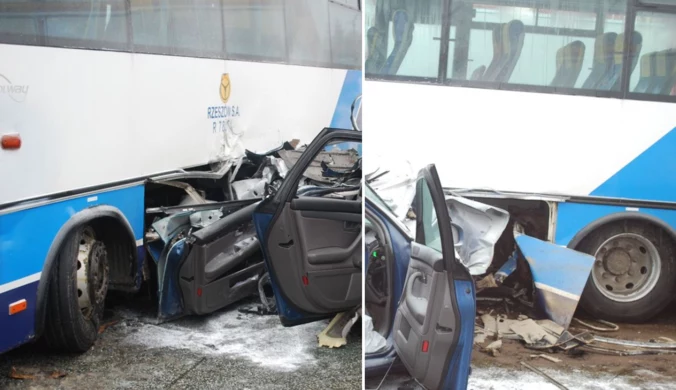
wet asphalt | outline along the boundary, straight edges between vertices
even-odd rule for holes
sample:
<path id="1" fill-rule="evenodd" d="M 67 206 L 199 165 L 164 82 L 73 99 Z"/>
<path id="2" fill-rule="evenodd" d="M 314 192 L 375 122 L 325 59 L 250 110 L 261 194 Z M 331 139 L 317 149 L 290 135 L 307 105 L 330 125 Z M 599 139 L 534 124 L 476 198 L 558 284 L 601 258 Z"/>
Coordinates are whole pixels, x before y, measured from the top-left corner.
<path id="1" fill-rule="evenodd" d="M 264 316 L 239 312 L 240 308 L 249 306 L 255 301 L 249 301 L 207 316 L 186 318 L 159 325 L 154 325 L 152 308 L 147 304 L 117 305 L 108 312 L 103 324 L 108 324 L 94 347 L 87 352 L 79 355 L 52 352 L 39 343 L 24 346 L 0 356 L 0 389 L 282 389 L 358 389 L 362 388 L 361 355 L 361 322 L 357 322 L 348 336 L 348 344 L 340 348 L 330 349 L 317 346 L 316 335 L 328 324 L 328 320 L 289 328 L 282 327 L 277 316 Z M 15 379 L 22 375 L 27 379 Z"/>

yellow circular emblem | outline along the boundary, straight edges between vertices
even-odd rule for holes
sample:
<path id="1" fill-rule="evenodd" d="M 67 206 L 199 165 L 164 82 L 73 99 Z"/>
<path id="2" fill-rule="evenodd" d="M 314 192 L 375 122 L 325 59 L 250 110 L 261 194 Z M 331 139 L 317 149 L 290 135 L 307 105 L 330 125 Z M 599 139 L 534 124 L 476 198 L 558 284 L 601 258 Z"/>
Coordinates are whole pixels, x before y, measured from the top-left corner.
<path id="1" fill-rule="evenodd" d="M 231 89 L 229 74 L 223 74 L 221 79 L 220 90 L 220 97 L 223 103 L 226 105 L 230 97 Z"/>

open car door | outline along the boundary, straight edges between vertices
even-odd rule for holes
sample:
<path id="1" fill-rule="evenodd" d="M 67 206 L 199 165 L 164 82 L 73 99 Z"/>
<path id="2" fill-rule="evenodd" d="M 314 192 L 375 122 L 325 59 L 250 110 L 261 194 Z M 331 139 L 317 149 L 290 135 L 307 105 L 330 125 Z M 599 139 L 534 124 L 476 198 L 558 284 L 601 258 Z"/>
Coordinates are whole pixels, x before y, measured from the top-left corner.
<path id="1" fill-rule="evenodd" d="M 414 205 L 416 216 L 416 242 L 411 245 L 411 258 L 402 294 L 395 317 L 393 335 L 396 352 L 412 376 L 427 389 L 466 389 L 469 375 L 473 338 L 475 313 L 476 309 L 474 284 L 468 270 L 454 255 L 454 235 L 442 188 L 434 165 L 430 165 L 420 171 L 417 181 Z"/>
<path id="2" fill-rule="evenodd" d="M 336 313 L 348 310 L 360 304 L 362 295 L 361 244 L 362 203 L 361 196 L 336 196 L 336 189 L 357 194 L 361 193 L 360 179 L 352 178 L 350 184 L 340 179 L 327 186 L 300 191 L 299 184 L 308 182 L 308 175 L 317 178 L 317 165 L 321 166 L 321 175 L 334 178 L 351 170 L 336 171 L 330 163 L 338 160 L 338 155 L 332 155 L 333 145 L 347 145 L 350 152 L 358 153 L 351 145 L 361 144 L 361 132 L 352 130 L 330 129 L 326 128 L 320 133 L 300 156 L 288 173 L 277 193 L 261 202 L 254 212 L 254 222 L 263 252 L 265 264 L 270 276 L 270 281 L 276 300 L 280 319 L 285 326 L 291 326 L 328 317 Z M 361 177 L 361 158 L 357 157 L 356 174 Z M 312 169 L 316 173 L 307 175 Z"/>

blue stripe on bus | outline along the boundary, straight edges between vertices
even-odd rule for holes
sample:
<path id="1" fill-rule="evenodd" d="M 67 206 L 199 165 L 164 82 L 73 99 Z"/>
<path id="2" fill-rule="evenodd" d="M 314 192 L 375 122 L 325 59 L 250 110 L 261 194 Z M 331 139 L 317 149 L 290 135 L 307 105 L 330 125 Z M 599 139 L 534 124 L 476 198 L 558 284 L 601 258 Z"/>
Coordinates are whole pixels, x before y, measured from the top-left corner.
<path id="1" fill-rule="evenodd" d="M 594 190 L 590 195 L 595 196 L 613 197 L 659 201 L 676 201 L 676 154 L 674 150 L 676 143 L 676 128 L 674 128 Z"/>
<path id="2" fill-rule="evenodd" d="M 351 106 L 357 96 L 361 94 L 362 90 L 362 71 L 348 70 L 346 74 L 342 89 L 338 99 L 330 127 L 344 129 L 352 129 L 351 116 Z"/>
<path id="3" fill-rule="evenodd" d="M 0 353 L 20 345 L 30 340 L 34 337 L 35 313 L 38 282 L 36 281 L 0 294 L 0 335 Z M 26 298 L 27 304 L 26 310 L 11 316 L 9 314 L 9 305 L 21 300 Z"/>
<path id="4" fill-rule="evenodd" d="M 565 202 L 558 205 L 555 240 L 556 244 L 567 246 L 576 234 L 585 227 L 593 222 L 609 215 L 622 212 L 626 212 L 627 208 L 623 206 L 590 204 L 572 203 Z M 639 208 L 638 211 L 645 214 L 650 215 L 664 222 L 670 226 L 676 227 L 676 210 L 655 209 L 647 208 Z"/>
<path id="5" fill-rule="evenodd" d="M 99 205 L 107 205 L 118 208 L 122 214 L 126 217 L 132 228 L 136 239 L 142 239 L 143 235 L 144 207 L 144 185 L 138 185 L 132 187 L 97 193 L 18 211 L 0 216 L 0 285 L 8 283 L 42 271 L 47 253 L 58 231 L 69 219 L 73 215 L 87 208 Z"/>

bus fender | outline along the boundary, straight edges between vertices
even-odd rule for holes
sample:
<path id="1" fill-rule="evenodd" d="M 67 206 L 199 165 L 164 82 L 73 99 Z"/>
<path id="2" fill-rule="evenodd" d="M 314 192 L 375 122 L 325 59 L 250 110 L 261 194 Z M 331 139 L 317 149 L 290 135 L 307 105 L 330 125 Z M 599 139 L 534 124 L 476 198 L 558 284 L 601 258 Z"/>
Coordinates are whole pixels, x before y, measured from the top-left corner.
<path id="1" fill-rule="evenodd" d="M 580 230 L 567 245 L 568 248 L 575 249 L 585 237 L 598 228 L 603 225 L 613 222 L 629 219 L 647 221 L 661 228 L 671 236 L 676 242 L 676 230 L 661 219 L 651 215 L 637 211 L 624 211 L 607 215 L 592 222 Z"/>
<path id="2" fill-rule="evenodd" d="M 118 220 L 126 230 L 131 242 L 135 241 L 134 234 L 130 224 L 124 215 L 118 208 L 107 205 L 100 205 L 85 209 L 73 215 L 60 229 L 56 235 L 47 253 L 43 269 L 38 286 L 35 327 L 35 336 L 39 337 L 42 333 L 44 329 L 47 300 L 47 293 L 52 271 L 59 251 L 68 234 L 76 228 L 95 219 L 105 217 L 110 217 Z M 137 256 L 134 250 L 134 261 L 137 261 Z"/>

